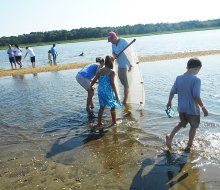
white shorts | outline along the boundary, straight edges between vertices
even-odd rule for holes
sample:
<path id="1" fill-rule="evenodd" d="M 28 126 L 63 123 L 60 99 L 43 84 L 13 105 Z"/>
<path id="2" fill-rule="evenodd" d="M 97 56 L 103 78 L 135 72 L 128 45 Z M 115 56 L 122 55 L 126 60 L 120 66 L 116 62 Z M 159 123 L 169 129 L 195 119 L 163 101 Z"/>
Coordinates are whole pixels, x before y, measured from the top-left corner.
<path id="1" fill-rule="evenodd" d="M 76 75 L 76 79 L 79 84 L 87 91 L 90 90 L 90 80 L 86 78 L 85 78 L 80 74 L 79 73 Z"/>

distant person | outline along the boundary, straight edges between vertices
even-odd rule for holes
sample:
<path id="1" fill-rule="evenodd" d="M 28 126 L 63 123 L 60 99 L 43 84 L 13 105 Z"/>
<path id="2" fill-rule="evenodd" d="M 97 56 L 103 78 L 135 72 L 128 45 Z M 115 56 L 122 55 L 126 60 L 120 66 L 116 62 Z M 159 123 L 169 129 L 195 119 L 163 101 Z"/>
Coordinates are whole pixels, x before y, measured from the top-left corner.
<path id="1" fill-rule="evenodd" d="M 17 45 L 19 44 L 15 44 L 15 47 L 13 51 L 14 51 L 15 59 L 16 63 L 20 66 L 21 69 L 22 67 L 22 49 Z"/>
<path id="2" fill-rule="evenodd" d="M 112 53 L 115 59 L 117 59 L 118 67 L 118 76 L 124 88 L 124 95 L 123 104 L 126 105 L 128 99 L 129 91 L 128 74 L 129 70 L 130 72 L 132 67 L 132 62 L 129 58 L 125 53 L 121 53 L 119 57 L 118 55 L 128 44 L 128 43 L 125 39 L 121 38 L 118 37 L 115 32 L 109 32 L 108 35 L 108 42 L 111 42 L 112 44 Z"/>
<path id="3" fill-rule="evenodd" d="M 57 64 L 56 61 L 58 53 L 57 54 L 56 47 L 55 48 L 56 44 L 53 44 L 52 48 L 51 46 L 51 51 L 53 59 L 53 62 L 55 66 Z"/>
<path id="4" fill-rule="evenodd" d="M 50 65 L 52 65 L 52 54 L 50 49 L 48 52 L 48 60 Z"/>
<path id="5" fill-rule="evenodd" d="M 79 56 L 84 56 L 84 55 L 83 51 Z"/>
<path id="6" fill-rule="evenodd" d="M 10 43 L 8 46 L 9 47 L 7 51 L 7 53 L 9 57 L 9 61 L 11 65 L 12 70 L 15 69 L 16 69 L 16 64 L 15 59 L 14 52 Z M 13 66 L 14 63 L 14 68 Z"/>
<path id="7" fill-rule="evenodd" d="M 96 63 L 93 63 L 86 66 L 80 70 L 76 76 L 76 79 L 79 84 L 88 92 L 87 98 L 86 109 L 89 115 L 93 115 L 92 109 L 94 108 L 94 105 L 92 100 L 94 95 L 94 89 L 90 87 L 91 80 L 95 77 L 96 74 L 99 70 L 101 68 L 104 66 L 104 59 L 100 57 L 97 57 L 96 59 Z"/>
<path id="8" fill-rule="evenodd" d="M 25 60 L 26 57 L 28 53 L 30 56 L 30 60 L 32 64 L 32 68 L 35 68 L 35 54 L 32 48 L 28 47 L 26 47 L 26 53 L 24 57 Z"/>
<path id="9" fill-rule="evenodd" d="M 196 133 L 196 129 L 199 127 L 200 121 L 200 108 L 201 108 L 204 114 L 204 116 L 208 116 L 208 112 L 200 97 L 201 84 L 201 80 L 196 76 L 199 72 L 202 66 L 202 64 L 200 60 L 196 58 L 192 58 L 188 61 L 187 66 L 187 71 L 183 74 L 177 77 L 174 83 L 170 92 L 169 99 L 167 104 L 167 108 L 172 107 L 172 100 L 175 94 L 179 95 L 178 96 L 178 109 L 180 121 L 178 125 L 174 127 L 170 134 L 166 135 L 166 146 L 170 149 L 172 149 L 172 142 L 173 138 L 178 131 L 182 128 L 185 128 L 188 123 L 190 124 L 189 137 L 188 143 L 186 148 L 185 150 L 189 151 L 192 145 L 193 145 L 193 141 Z"/>
<path id="10" fill-rule="evenodd" d="M 105 67 L 101 68 L 99 72 L 98 72 L 93 80 L 92 79 L 91 86 L 91 90 L 93 86 L 99 79 L 98 91 L 98 95 L 100 107 L 98 115 L 98 126 L 102 126 L 102 117 L 105 107 L 107 106 L 111 108 L 110 113 L 111 111 L 112 123 L 114 126 L 116 123 L 116 110 L 115 112 L 116 107 L 121 106 L 120 104 L 118 95 L 114 81 L 115 76 L 115 72 L 113 71 L 114 57 L 110 56 L 106 56 L 105 61 Z"/>

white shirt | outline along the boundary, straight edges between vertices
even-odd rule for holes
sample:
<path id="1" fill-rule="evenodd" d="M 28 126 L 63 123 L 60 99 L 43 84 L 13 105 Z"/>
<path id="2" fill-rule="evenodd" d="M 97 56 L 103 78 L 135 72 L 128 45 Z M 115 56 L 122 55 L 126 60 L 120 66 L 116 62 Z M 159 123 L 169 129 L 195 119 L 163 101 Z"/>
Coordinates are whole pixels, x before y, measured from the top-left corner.
<path id="1" fill-rule="evenodd" d="M 14 48 L 14 52 L 15 56 L 22 56 L 22 50 L 19 48 Z"/>
<path id="2" fill-rule="evenodd" d="M 27 51 L 28 54 L 29 52 L 30 57 L 34 57 L 35 55 L 35 54 L 32 48 L 29 47 L 26 51 Z"/>
<path id="3" fill-rule="evenodd" d="M 117 59 L 118 67 L 121 68 L 126 68 L 130 66 L 131 64 L 130 60 L 129 59 L 125 53 L 124 51 L 123 53 L 121 53 L 119 57 Z M 118 54 L 128 45 L 128 43 L 125 39 L 121 38 L 120 39 L 117 45 L 116 44 L 112 44 L 112 49 L 113 53 Z"/>

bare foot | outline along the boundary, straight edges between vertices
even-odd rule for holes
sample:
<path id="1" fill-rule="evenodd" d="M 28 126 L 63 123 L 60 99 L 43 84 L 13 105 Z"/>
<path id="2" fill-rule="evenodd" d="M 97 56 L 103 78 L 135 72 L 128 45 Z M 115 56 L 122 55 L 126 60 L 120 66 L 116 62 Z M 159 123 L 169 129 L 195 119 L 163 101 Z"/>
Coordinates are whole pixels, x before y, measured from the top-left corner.
<path id="1" fill-rule="evenodd" d="M 114 122 L 110 125 L 112 126 L 117 125 L 117 122 Z"/>
<path id="2" fill-rule="evenodd" d="M 187 145 L 187 147 L 183 150 L 186 152 L 190 152 L 191 150 L 192 145 Z"/>
<path id="3" fill-rule="evenodd" d="M 104 130 L 103 127 L 103 123 L 98 123 L 97 126 L 97 128 L 101 134 Z"/>
<path id="4" fill-rule="evenodd" d="M 166 135 L 166 145 L 170 151 L 171 150 L 172 150 L 170 136 L 168 135 Z"/>

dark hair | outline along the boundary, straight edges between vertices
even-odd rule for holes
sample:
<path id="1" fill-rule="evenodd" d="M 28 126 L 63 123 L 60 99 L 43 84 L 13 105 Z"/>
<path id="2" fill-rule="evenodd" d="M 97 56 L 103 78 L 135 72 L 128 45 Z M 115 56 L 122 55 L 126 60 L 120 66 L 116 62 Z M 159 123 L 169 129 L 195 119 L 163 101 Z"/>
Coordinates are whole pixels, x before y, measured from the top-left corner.
<path id="1" fill-rule="evenodd" d="M 106 56 L 105 61 L 105 66 L 111 69 L 113 69 L 114 58 L 111 56 Z"/>
<path id="2" fill-rule="evenodd" d="M 202 63 L 201 62 L 198 58 L 193 58 L 189 59 L 189 60 L 187 64 L 187 68 L 190 69 L 191 68 L 202 67 Z"/>
<path id="3" fill-rule="evenodd" d="M 14 46 L 18 48 L 19 47 L 18 44 L 14 44 L 16 45 Z"/>
<path id="4" fill-rule="evenodd" d="M 30 48 L 28 47 L 27 45 L 26 49 Z"/>
<path id="5" fill-rule="evenodd" d="M 96 62 L 98 62 L 102 64 L 104 63 L 104 59 L 101 57 L 96 57 Z"/>

